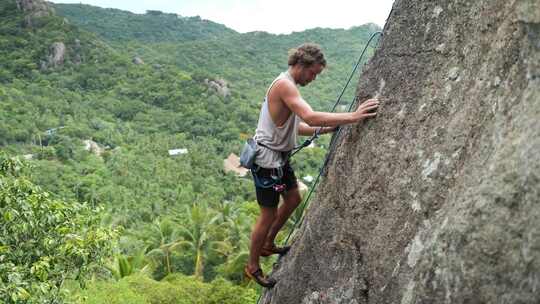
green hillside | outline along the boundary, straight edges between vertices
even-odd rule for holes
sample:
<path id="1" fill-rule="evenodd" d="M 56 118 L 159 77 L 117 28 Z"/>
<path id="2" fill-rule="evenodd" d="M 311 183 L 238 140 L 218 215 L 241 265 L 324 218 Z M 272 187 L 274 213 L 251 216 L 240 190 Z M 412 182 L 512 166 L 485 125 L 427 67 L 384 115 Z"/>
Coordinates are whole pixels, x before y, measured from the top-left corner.
<path id="1" fill-rule="evenodd" d="M 224 79 L 229 82 L 233 93 L 237 93 L 239 98 L 258 105 L 264 90 L 278 73 L 287 69 L 287 54 L 288 50 L 305 42 L 314 42 L 320 44 L 328 58 L 328 66 L 317 82 L 302 90 L 305 98 L 316 108 L 321 110 L 328 109 L 340 91 L 367 40 L 373 32 L 381 29 L 373 23 L 348 29 L 349 30 L 318 28 L 286 35 L 276 35 L 263 32 L 237 33 L 221 25 L 195 17 L 178 19 L 177 15 L 151 12 L 142 15 L 118 10 L 97 8 L 89 5 L 55 4 L 56 11 L 78 26 L 95 33 L 111 44 L 123 49 L 133 56 L 140 56 L 148 64 L 173 64 L 196 75 L 202 73 Z M 350 101 L 354 92 L 352 87 L 345 96 L 344 101 Z M 210 30 L 214 36 L 206 34 Z M 203 24 L 205 30 L 200 30 Z"/>
<path id="2" fill-rule="evenodd" d="M 53 4 L 58 15 L 67 17 L 69 20 L 73 20 L 78 25 L 92 32 L 109 41 L 118 41 L 125 42 L 134 40 L 145 43 L 166 42 L 180 42 L 204 39 L 220 39 L 227 35 L 234 35 L 236 32 L 220 24 L 208 20 L 204 20 L 199 17 L 185 17 L 174 14 L 166 13 L 158 11 L 149 11 L 145 14 L 137 14 L 116 9 L 105 9 L 93 6 L 81 4 Z"/>
<path id="3" fill-rule="evenodd" d="M 28 166 L 24 177 L 52 199 L 64 202 L 86 202 L 88 208 L 104 208 L 99 213 L 101 227 L 119 232 L 117 238 L 101 251 L 105 268 L 98 261 L 88 260 L 91 280 L 85 283 L 79 275 L 65 282 L 55 265 L 45 265 L 39 254 L 17 261 L 18 253 L 0 243 L 0 256 L 8 255 L 21 264 L 13 269 L 0 258 L 0 269 L 10 269 L 9 278 L 0 275 L 0 303 L 35 303 L 49 298 L 56 288 L 73 291 L 60 299 L 84 303 L 200 303 L 211 298 L 214 303 L 251 303 L 255 295 L 255 285 L 242 281 L 242 268 L 246 261 L 250 230 L 258 211 L 251 180 L 223 172 L 223 161 L 231 152 L 238 153 L 244 139 L 254 131 L 261 100 L 268 84 L 279 72 L 286 69 L 286 53 L 289 48 L 306 41 L 318 42 L 325 49 L 329 62 L 328 70 L 312 85 L 304 89 L 305 96 L 319 108 L 326 108 L 339 93 L 364 43 L 375 28 L 371 25 L 344 30 L 316 29 L 290 35 L 275 35 L 259 32 L 239 34 L 221 25 L 194 17 L 179 18 L 175 15 L 153 12 L 142 15 L 82 5 L 55 5 L 57 16 L 32 18 L 30 26 L 27 21 L 28 16 L 18 9 L 15 1 L 1 0 L 0 5 L 0 145 L 3 161 L 16 156 Z M 296 157 L 297 176 L 315 175 L 325 152 L 324 148 L 307 149 Z M 13 217 L 12 193 L 17 193 L 19 181 L 9 188 L 1 188 L 12 181 L 11 177 L 0 183 L 0 216 L 26 225 L 23 218 Z M 25 281 L 10 281 L 15 273 L 35 266 L 50 270 L 51 276 L 33 277 L 32 273 L 24 271 Z M 52 58 L 54 46 L 65 49 L 63 60 L 56 64 Z M 183 302 L 173 300 L 194 290 L 202 291 Z M 40 282 L 51 283 L 38 294 L 25 295 L 30 290 L 39 290 Z M 225 91 L 216 90 L 210 83 L 223 81 Z M 37 220 L 50 221 L 45 213 L 36 213 Z M 184 149 L 185 154 L 169 155 L 171 149 Z M 273 260 L 266 260 L 264 267 L 270 268 Z M 137 55 L 144 63 L 133 63 Z M 327 137 L 320 140 L 323 145 L 329 141 Z M 163 300 L 149 302 L 153 296 Z M 55 282 L 49 280 L 55 273 Z"/>

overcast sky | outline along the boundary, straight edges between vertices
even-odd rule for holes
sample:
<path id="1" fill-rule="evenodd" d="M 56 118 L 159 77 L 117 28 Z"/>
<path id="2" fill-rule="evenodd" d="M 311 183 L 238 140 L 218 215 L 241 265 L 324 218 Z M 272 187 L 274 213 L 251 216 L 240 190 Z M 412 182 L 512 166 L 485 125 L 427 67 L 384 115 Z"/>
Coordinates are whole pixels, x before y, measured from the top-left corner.
<path id="1" fill-rule="evenodd" d="M 302 0 L 170 0 L 116 0 L 112 1 L 102 0 L 52 0 L 56 3 L 82 3 L 107 8 L 116 8 L 142 14 L 147 10 L 158 10 L 169 13 L 174 13 L 184 16 L 196 16 L 223 24 L 241 33 L 252 31 L 264 31 L 277 34 L 288 34 L 294 31 L 302 31 L 313 27 L 346 28 L 371 22 L 383 26 L 390 11 L 394 0 L 340 0 L 324 1 Z"/>

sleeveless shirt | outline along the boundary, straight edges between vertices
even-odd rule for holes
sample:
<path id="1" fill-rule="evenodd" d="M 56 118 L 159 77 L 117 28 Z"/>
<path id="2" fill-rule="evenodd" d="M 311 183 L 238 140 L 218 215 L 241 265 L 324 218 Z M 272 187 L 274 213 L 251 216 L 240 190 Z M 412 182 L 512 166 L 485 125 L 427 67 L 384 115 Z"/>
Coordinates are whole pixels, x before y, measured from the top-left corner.
<path id="1" fill-rule="evenodd" d="M 301 119 L 292 111 L 284 124 L 280 126 L 276 126 L 269 112 L 268 99 L 268 93 L 275 83 L 279 80 L 285 78 L 295 83 L 293 78 L 287 71 L 280 74 L 272 83 L 268 89 L 260 112 L 257 128 L 254 137 L 255 141 L 266 146 L 258 145 L 255 163 L 261 167 L 266 168 L 277 168 L 284 165 L 284 160 L 281 152 L 287 152 L 294 149 L 297 139 L 298 125 Z"/>

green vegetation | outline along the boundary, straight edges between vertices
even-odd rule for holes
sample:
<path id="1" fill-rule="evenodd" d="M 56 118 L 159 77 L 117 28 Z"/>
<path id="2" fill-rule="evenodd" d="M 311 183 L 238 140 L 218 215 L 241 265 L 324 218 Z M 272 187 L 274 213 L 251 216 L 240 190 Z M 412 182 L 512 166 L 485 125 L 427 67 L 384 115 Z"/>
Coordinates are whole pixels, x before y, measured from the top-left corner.
<path id="1" fill-rule="evenodd" d="M 92 269 L 100 264 L 111 251 L 111 242 L 115 236 L 115 232 L 107 228 L 100 227 L 99 223 L 101 213 L 99 208 L 92 208 L 85 204 L 74 202 L 66 202 L 54 199 L 49 194 L 33 184 L 24 174 L 25 165 L 16 159 L 9 159 L 4 156 L 0 160 L 0 215 L 2 219 L 2 227 L 0 231 L 0 303 L 7 303 L 53 303 L 60 295 L 64 281 L 71 278 L 84 284 L 84 279 Z"/>
<path id="2" fill-rule="evenodd" d="M 223 161 L 231 152 L 238 153 L 244 139 L 252 134 L 266 87 L 279 72 L 285 70 L 287 50 L 307 40 L 321 44 L 329 59 L 329 67 L 314 84 L 302 90 L 304 95 L 317 109 L 327 109 L 339 92 L 368 36 L 377 29 L 370 25 L 344 30 L 316 29 L 290 35 L 273 35 L 259 32 L 239 34 L 221 25 L 195 17 L 186 18 L 154 11 L 143 15 L 81 5 L 55 5 L 58 15 L 33 20 L 32 27 L 25 26 L 25 17 L 14 1 L 1 1 L 0 7 L 0 147 L 5 154 L 0 183 L 0 215 L 3 219 L 0 231 L 0 303 L 36 303 L 50 299 L 54 303 L 253 303 L 258 287 L 243 280 L 242 271 L 246 261 L 250 230 L 258 213 L 252 181 L 223 172 Z M 321 147 L 306 149 L 296 157 L 297 176 L 315 175 L 325 152 L 329 137 L 319 140 Z M 66 49 L 64 62 L 56 67 L 50 60 L 51 44 L 62 42 Z M 171 149 L 188 149 L 186 154 L 168 155 Z M 273 261 L 267 258 L 262 268 L 269 270 Z M 352 87 L 343 100 L 349 102 L 354 91 Z M 134 56 L 141 57 L 145 64 L 134 64 Z M 20 173 L 26 163 L 32 167 Z"/>
<path id="3" fill-rule="evenodd" d="M 377 25 L 371 24 L 351 28 L 347 30 L 318 28 L 286 35 L 276 35 L 263 32 L 237 33 L 218 24 L 196 17 L 180 18 L 191 22 L 179 23 L 178 18 L 175 14 L 161 14 L 157 16 L 151 13 L 141 15 L 123 11 L 97 8 L 87 5 L 55 4 L 56 10 L 78 26 L 96 34 L 114 46 L 125 50 L 134 56 L 139 54 L 146 63 L 164 65 L 173 64 L 194 75 L 212 75 L 217 78 L 223 78 L 229 82 L 233 96 L 242 100 L 258 109 L 266 88 L 276 75 L 287 68 L 287 54 L 288 50 L 305 42 L 314 42 L 321 45 L 328 59 L 328 67 L 318 79 L 307 88 L 302 89 L 304 97 L 317 109 L 327 111 L 340 92 L 356 60 L 370 35 L 379 29 Z M 355 89 L 353 85 L 342 100 L 346 103 L 352 100 Z M 212 36 L 207 35 L 206 31 L 212 31 Z"/>
<path id="4" fill-rule="evenodd" d="M 93 6 L 81 4 L 55 4 L 54 6 L 58 15 L 65 16 L 91 32 L 97 33 L 106 40 L 112 40 L 125 42 L 132 41 L 138 41 L 143 43 L 164 42 L 178 42 L 205 39 L 214 39 L 223 38 L 223 36 L 235 34 L 236 32 L 220 24 L 207 20 L 203 20 L 199 17 L 184 17 L 176 14 L 166 13 L 159 11 L 149 11 L 145 14 L 136 14 L 116 9 L 105 9 Z"/>
<path id="5" fill-rule="evenodd" d="M 233 304 L 254 303 L 257 299 L 256 291 L 252 289 L 248 289 L 237 286 L 226 280 L 219 278 L 207 283 L 200 282 L 191 277 L 189 277 L 179 274 L 174 274 L 158 282 L 146 276 L 138 275 L 129 276 L 117 282 L 103 281 L 99 281 L 79 294 L 75 298 L 79 303 L 90 304 L 217 304 L 228 303 Z"/>

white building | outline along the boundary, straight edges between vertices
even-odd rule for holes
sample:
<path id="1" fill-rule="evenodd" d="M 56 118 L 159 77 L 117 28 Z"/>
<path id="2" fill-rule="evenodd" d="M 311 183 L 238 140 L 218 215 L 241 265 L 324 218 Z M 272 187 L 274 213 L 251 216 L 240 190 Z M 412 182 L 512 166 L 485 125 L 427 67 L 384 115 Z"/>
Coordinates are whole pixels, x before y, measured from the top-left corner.
<path id="1" fill-rule="evenodd" d="M 188 153 L 188 149 L 182 148 L 178 149 L 172 149 L 168 151 L 169 155 L 172 156 L 184 154 L 186 154 Z"/>

